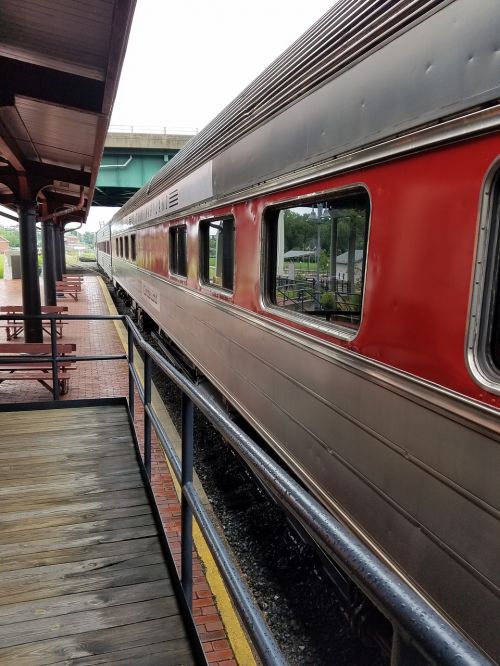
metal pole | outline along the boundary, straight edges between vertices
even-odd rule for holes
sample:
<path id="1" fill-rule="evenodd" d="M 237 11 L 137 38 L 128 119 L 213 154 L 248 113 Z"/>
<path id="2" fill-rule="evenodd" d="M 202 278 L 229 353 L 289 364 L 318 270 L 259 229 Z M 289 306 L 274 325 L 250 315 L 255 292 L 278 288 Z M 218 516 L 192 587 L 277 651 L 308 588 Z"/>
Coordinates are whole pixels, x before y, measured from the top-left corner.
<path id="1" fill-rule="evenodd" d="M 67 269 L 66 264 L 65 240 L 65 234 L 64 227 L 61 227 L 60 242 L 61 240 L 61 257 L 62 269 L 62 273 L 65 274 Z"/>
<path id="2" fill-rule="evenodd" d="M 330 213 L 331 217 L 331 227 L 330 250 L 330 290 L 334 292 L 336 291 L 336 276 L 337 270 L 336 266 L 337 248 L 338 222 L 338 218 L 332 210 Z"/>
<path id="3" fill-rule="evenodd" d="M 321 248 L 321 222 L 323 210 L 322 204 L 318 204 L 317 211 L 318 215 L 317 222 L 317 239 L 316 262 L 317 262 L 316 269 L 316 300 L 315 309 L 317 310 L 321 308 L 320 303 L 321 294 L 320 277 L 320 270 Z"/>
<path id="4" fill-rule="evenodd" d="M 55 318 L 53 316 L 50 320 L 51 351 L 52 358 L 51 361 L 52 365 L 53 385 L 53 396 L 54 400 L 59 400 L 60 395 L 58 377 L 57 351 L 56 324 Z"/>
<path id="5" fill-rule="evenodd" d="M 356 237 L 356 229 L 354 217 L 349 219 L 350 225 L 348 244 L 348 277 L 349 289 L 350 293 L 354 293 L 355 269 L 355 259 Z"/>
<path id="6" fill-rule="evenodd" d="M 130 327 L 128 327 L 128 355 L 129 377 L 129 410 L 133 420 L 134 420 L 135 402 L 134 379 L 132 369 L 134 361 L 134 344 L 133 333 Z"/>
<path id="7" fill-rule="evenodd" d="M 181 533 L 181 577 L 184 594 L 190 609 L 192 608 L 192 580 L 193 576 L 192 571 L 192 552 L 193 548 L 192 527 L 192 511 L 185 495 L 185 491 L 188 486 L 192 485 L 193 477 L 193 403 L 183 392 L 182 397 L 182 482 L 181 521 L 182 526 Z"/>
<path id="8" fill-rule="evenodd" d="M 60 233 L 61 235 L 60 227 L 54 223 L 54 250 L 55 262 L 56 280 L 61 282 L 62 278 L 62 267 L 61 248 Z"/>
<path id="9" fill-rule="evenodd" d="M 19 221 L 22 280 L 22 290 L 23 312 L 27 315 L 41 315 L 40 288 L 39 284 L 36 227 L 36 211 L 34 202 L 26 201 L 17 205 Z M 25 341 L 34 343 L 43 341 L 42 320 L 28 320 L 25 323 L 24 331 Z"/>
<path id="10" fill-rule="evenodd" d="M 429 662 L 411 641 L 411 639 L 403 637 L 402 633 L 395 627 L 393 638 L 390 666 L 428 666 Z"/>
<path id="11" fill-rule="evenodd" d="M 146 352 L 144 360 L 144 463 L 149 480 L 151 477 L 151 421 L 147 407 L 149 407 L 151 403 L 151 385 L 152 365 L 151 358 Z"/>
<path id="12" fill-rule="evenodd" d="M 44 297 L 45 305 L 54 306 L 57 304 L 56 293 L 56 274 L 55 267 L 54 244 L 55 240 L 54 231 L 54 226 L 51 221 L 47 221 L 42 224 L 42 243 L 43 265 Z"/>

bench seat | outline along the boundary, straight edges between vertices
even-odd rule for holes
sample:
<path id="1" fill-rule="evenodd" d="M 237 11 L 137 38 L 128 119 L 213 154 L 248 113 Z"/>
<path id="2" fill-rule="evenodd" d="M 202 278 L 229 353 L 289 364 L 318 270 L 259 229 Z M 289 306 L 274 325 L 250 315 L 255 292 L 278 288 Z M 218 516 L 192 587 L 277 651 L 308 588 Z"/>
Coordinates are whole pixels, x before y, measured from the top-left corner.
<path id="1" fill-rule="evenodd" d="M 51 345 L 44 343 L 14 343 L 0 343 L 0 384 L 6 381 L 37 381 L 50 391 L 54 389 L 50 383 L 54 381 L 52 365 L 51 361 L 37 363 L 33 362 L 20 363 L 12 359 L 13 356 L 51 356 Z M 64 395 L 68 392 L 70 375 L 68 371 L 77 368 L 71 360 L 71 354 L 77 349 L 74 343 L 57 344 L 57 353 L 59 357 L 68 356 L 67 360 L 57 361 L 57 375 L 56 380 L 59 384 L 60 395 Z"/>

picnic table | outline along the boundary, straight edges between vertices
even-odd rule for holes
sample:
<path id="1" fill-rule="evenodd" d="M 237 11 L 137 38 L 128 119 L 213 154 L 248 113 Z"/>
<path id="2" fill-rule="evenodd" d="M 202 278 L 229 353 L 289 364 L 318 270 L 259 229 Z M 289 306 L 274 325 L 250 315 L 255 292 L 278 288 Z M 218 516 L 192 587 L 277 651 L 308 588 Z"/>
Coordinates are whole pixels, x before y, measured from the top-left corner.
<path id="1" fill-rule="evenodd" d="M 56 292 L 57 296 L 64 295 L 68 294 L 73 300 L 78 301 L 78 295 L 82 290 L 82 280 L 64 277 L 66 278 L 61 281 L 56 281 Z"/>
<path id="2" fill-rule="evenodd" d="M 54 381 L 52 361 L 48 357 L 47 361 L 35 362 L 16 360 L 14 356 L 20 359 L 26 356 L 51 356 L 51 344 L 45 343 L 10 343 L 0 343 L 0 384 L 6 381 L 36 381 L 52 392 L 53 386 L 49 383 Z M 57 343 L 57 353 L 59 357 L 68 356 L 68 359 L 57 363 L 57 375 L 55 380 L 59 382 L 60 395 L 65 395 L 69 389 L 70 370 L 76 369 L 76 365 L 71 360 L 71 354 L 76 351 L 76 345 L 72 343 Z"/>
<path id="3" fill-rule="evenodd" d="M 24 329 L 24 321 L 12 319 L 0 322 L 0 328 L 6 329 L 6 337 L 8 341 L 18 338 Z M 15 305 L 7 305 L 5 306 L 0 306 L 0 314 L 13 316 L 23 314 L 23 306 Z M 43 305 L 41 308 L 41 314 L 62 314 L 68 311 L 68 307 L 60 305 L 52 306 L 47 306 Z M 56 318 L 56 333 L 59 338 L 62 338 L 63 332 L 63 326 L 69 323 Z M 50 324 L 49 320 L 42 320 L 42 327 L 45 332 L 50 335 Z"/>

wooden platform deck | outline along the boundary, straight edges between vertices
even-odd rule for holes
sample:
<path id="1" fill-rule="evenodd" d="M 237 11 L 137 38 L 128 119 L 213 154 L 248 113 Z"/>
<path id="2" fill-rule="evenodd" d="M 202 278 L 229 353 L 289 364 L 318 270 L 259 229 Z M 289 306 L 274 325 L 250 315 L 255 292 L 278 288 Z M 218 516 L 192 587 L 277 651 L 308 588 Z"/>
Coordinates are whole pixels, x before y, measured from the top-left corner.
<path id="1" fill-rule="evenodd" d="M 92 665 L 96 664 L 147 665 L 191 664 L 195 662 L 161 549 L 156 527 L 135 456 L 133 441 L 125 407 L 105 406 L 0 413 L 0 664 L 22 666 L 58 664 Z"/>

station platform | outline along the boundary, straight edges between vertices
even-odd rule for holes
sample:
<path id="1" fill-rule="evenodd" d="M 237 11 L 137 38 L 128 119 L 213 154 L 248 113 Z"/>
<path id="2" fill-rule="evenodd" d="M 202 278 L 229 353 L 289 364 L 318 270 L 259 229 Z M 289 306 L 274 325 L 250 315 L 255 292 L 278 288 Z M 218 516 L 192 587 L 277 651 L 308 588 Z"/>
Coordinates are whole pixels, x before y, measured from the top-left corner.
<path id="1" fill-rule="evenodd" d="M 241 664 L 252 666 L 256 662 L 240 622 L 235 612 L 207 546 L 200 537 L 200 531 L 195 527 L 195 547 L 193 573 L 193 617 L 207 662 L 216 666 L 234 666 Z M 71 375 L 68 393 L 61 397 L 61 402 L 109 398 L 122 398 L 128 394 L 128 368 L 126 360 L 78 362 Z M 163 452 L 153 436 L 151 484 L 155 500 L 174 559 L 175 566 L 180 570 L 180 542 L 181 514 L 178 492 Z M 112 355 L 123 354 L 126 346 L 126 334 L 122 322 L 104 321 L 73 321 L 65 325 L 61 342 L 76 343 L 76 355 Z M 84 275 L 81 293 L 76 302 L 69 297 L 58 300 L 58 304 L 68 305 L 68 314 L 95 314 L 100 315 L 117 314 L 102 278 L 97 275 Z M 15 403 L 51 402 L 51 393 L 35 381 L 11 382 L 5 381 L 0 384 L 0 405 L 6 406 Z M 0 279 L 0 305 L 21 305 L 21 280 L 6 281 Z M 139 450 L 142 446 L 140 422 L 143 414 L 140 400 L 136 399 L 136 424 Z M 115 663 L 95 658 L 68 662 L 64 655 L 60 657 L 60 663 Z M 68 437 L 76 436 L 82 426 L 75 423 L 68 428 Z M 63 424 L 62 414 L 70 408 L 57 409 L 56 420 Z M 3 661 L 0 652 L 0 663 L 39 663 L 27 661 Z M 136 657 L 131 663 L 157 663 Z M 29 509 L 24 500 L 19 502 L 23 511 Z M 139 354 L 135 354 L 136 367 L 141 365 Z M 182 661 L 161 663 L 192 663 Z M 95 533 L 94 538 L 99 542 L 99 534 Z M 0 536 L 4 530 L 0 521 Z M 179 436 L 172 432 L 172 439 Z M 49 335 L 43 340 L 49 343 Z M 95 473 L 87 469 L 91 477 Z M 2 616 L 0 612 L 0 628 L 2 624 Z M 55 663 L 53 660 L 40 663 Z M 108 544 L 105 549 L 115 547 Z"/>
<path id="2" fill-rule="evenodd" d="M 156 525 L 137 463 L 132 434 L 125 405 L 0 412 L 1 439 L 0 444 L 0 587 L 2 594 L 0 609 L 0 664 L 36 665 L 60 663 L 85 664 L 196 664 L 195 658 L 161 546 Z"/>

